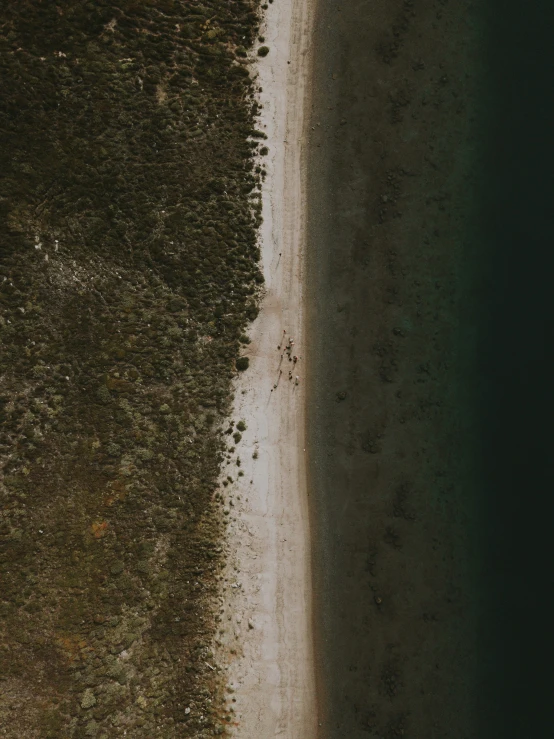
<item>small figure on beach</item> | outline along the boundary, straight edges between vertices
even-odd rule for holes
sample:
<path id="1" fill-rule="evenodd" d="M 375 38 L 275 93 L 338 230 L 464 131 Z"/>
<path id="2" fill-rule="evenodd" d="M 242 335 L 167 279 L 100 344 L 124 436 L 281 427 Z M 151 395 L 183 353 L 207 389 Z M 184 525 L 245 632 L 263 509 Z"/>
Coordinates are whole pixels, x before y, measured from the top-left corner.
<path id="1" fill-rule="evenodd" d="M 289 370 L 289 380 L 293 379 L 292 378 L 292 371 Z"/>
<path id="2" fill-rule="evenodd" d="M 295 365 L 298 360 L 298 358 L 295 354 L 293 357 L 293 361 Z"/>
<path id="3" fill-rule="evenodd" d="M 295 381 L 295 385 L 298 385 L 299 383 L 299 376 L 296 376 Z"/>

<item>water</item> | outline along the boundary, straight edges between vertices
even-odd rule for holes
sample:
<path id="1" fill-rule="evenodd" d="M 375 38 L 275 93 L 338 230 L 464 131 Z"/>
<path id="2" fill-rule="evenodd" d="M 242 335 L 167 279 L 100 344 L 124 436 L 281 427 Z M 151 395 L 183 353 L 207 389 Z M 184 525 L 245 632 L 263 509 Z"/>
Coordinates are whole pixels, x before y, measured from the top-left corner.
<path id="1" fill-rule="evenodd" d="M 543 2 L 529 4 L 492 4 L 487 43 L 491 73 L 488 105 L 489 117 L 483 138 L 486 143 L 486 177 L 481 195 L 481 224 L 488 248 L 488 283 L 482 297 L 485 318 L 481 328 L 480 372 L 481 376 L 482 479 L 486 493 L 482 509 L 484 573 L 480 584 L 484 595 L 482 624 L 483 680 L 490 702 L 488 736 L 552 736 L 550 713 L 552 682 L 552 599 L 549 592 L 553 511 L 551 493 L 552 488 L 551 433 L 552 402 L 550 344 L 553 333 L 552 244 L 553 158 L 551 136 L 553 114 L 551 37 L 548 28 L 553 18 L 552 6 Z"/>
<path id="2" fill-rule="evenodd" d="M 544 735 L 550 653 L 548 575 L 551 512 L 549 347 L 552 325 L 549 204 L 552 200 L 548 37 L 547 9 L 473 3 L 354 3 L 340 6 L 320 0 L 315 41 L 309 177 L 309 329 L 312 345 L 311 384 L 308 408 L 316 597 L 316 641 L 323 722 L 329 737 L 427 736 L 476 737 Z"/>

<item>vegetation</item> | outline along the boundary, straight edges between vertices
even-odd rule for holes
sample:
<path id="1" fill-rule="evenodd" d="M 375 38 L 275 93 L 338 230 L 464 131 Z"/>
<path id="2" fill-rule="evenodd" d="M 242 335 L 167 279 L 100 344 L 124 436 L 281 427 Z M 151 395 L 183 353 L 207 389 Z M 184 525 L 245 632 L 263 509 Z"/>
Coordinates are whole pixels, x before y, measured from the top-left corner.
<path id="1" fill-rule="evenodd" d="M 237 370 L 241 371 L 245 371 L 249 366 L 249 358 L 247 357 L 241 357 L 236 360 L 236 366 Z"/>
<path id="2" fill-rule="evenodd" d="M 0 698 L 0 727 L 5 737 L 153 737 L 203 737 L 226 731 L 221 675 L 210 651 L 215 628 L 214 601 L 222 558 L 223 513 L 214 498 L 224 447 L 220 427 L 231 405 L 230 383 L 247 321 L 257 314 L 260 205 L 248 196 L 257 184 L 249 141 L 255 127 L 252 83 L 237 48 L 251 47 L 259 29 L 256 8 L 249 0 L 158 1 L 151 3 L 67 0 L 63 4 L 16 0 L 3 6 L 0 30 L 0 123 L 2 130 L 0 197 L 0 456 L 2 463 L 0 541 L 0 641 L 3 683 Z M 240 358 L 235 369 L 247 368 L 248 358 Z"/>

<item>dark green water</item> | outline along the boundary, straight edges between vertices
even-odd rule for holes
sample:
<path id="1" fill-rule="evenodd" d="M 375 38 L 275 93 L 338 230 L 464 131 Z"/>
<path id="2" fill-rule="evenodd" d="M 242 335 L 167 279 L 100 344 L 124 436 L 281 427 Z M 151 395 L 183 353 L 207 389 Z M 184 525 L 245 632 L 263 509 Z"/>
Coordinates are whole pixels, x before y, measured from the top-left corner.
<path id="1" fill-rule="evenodd" d="M 309 332 L 312 348 L 308 410 L 316 604 L 316 650 L 325 737 L 517 737 L 554 735 L 547 718 L 551 691 L 552 469 L 550 458 L 552 297 L 552 192 L 550 7 L 476 2 L 355 2 L 344 5 L 318 0 L 314 54 L 312 127 L 309 145 Z"/>
<path id="2" fill-rule="evenodd" d="M 484 595 L 483 647 L 489 654 L 484 680 L 492 704 L 485 736 L 553 736 L 554 730 L 551 719 L 553 638 L 552 557 L 553 524 L 552 403 L 552 344 L 554 317 L 552 278 L 554 263 L 552 253 L 553 233 L 552 206 L 554 190 L 552 132 L 554 105 L 552 90 L 553 55 L 550 29 L 554 16 L 551 3 L 528 3 L 492 4 L 487 39 L 490 78 L 489 121 L 484 138 L 487 153 L 485 185 L 481 194 L 483 232 L 487 246 L 489 286 L 484 298 L 479 371 L 483 378 L 481 397 L 482 403 L 483 479 L 487 493 L 483 498 L 482 520 L 485 539 L 482 554 L 486 574 L 481 583 Z"/>

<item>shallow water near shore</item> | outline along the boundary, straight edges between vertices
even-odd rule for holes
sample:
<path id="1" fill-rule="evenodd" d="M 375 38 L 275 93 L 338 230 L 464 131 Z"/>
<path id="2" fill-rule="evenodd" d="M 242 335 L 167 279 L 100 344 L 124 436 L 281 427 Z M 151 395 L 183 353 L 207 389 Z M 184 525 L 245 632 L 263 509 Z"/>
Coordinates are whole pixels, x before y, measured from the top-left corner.
<path id="1" fill-rule="evenodd" d="M 452 6 L 406 2 L 380 3 L 369 12 L 363 2 L 340 6 L 320 0 L 316 25 L 310 138 L 308 244 L 309 315 L 308 330 L 312 345 L 308 429 L 314 543 L 316 651 L 324 732 L 328 737 L 476 736 L 477 633 L 476 560 L 475 416 L 474 411 L 477 300 L 483 263 L 474 235 L 479 81 L 481 18 L 468 2 Z"/>
<path id="2" fill-rule="evenodd" d="M 332 737 L 471 737 L 544 736 L 552 643 L 545 625 L 552 609 L 543 589 L 552 518 L 551 505 L 535 489 L 551 489 L 546 410 L 552 404 L 547 379 L 547 346 L 553 312 L 546 281 L 550 266 L 542 243 L 551 236 L 545 215 L 552 186 L 548 177 L 549 148 L 545 125 L 550 109 L 544 98 L 549 45 L 539 29 L 551 12 L 537 6 L 523 18 L 518 6 L 495 8 L 494 3 L 390 3 L 338 5 L 319 0 L 314 44 L 313 89 L 309 150 L 308 328 L 311 358 L 307 422 L 314 545 L 316 650 L 323 736 Z"/>

